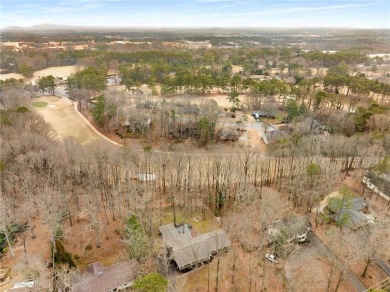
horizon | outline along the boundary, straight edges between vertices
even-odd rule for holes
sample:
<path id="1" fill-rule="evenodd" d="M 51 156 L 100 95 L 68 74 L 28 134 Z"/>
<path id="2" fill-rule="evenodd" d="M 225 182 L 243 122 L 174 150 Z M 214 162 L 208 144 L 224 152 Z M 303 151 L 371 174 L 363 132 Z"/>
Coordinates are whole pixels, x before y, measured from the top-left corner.
<path id="1" fill-rule="evenodd" d="M 32 3 L 26 0 L 3 0 L 0 4 L 1 18 L 0 29 L 15 26 L 26 28 L 48 24 L 63 26 L 114 28 L 123 28 L 176 29 L 185 28 L 189 29 L 226 28 L 234 29 L 289 28 L 299 28 L 364 29 L 390 29 L 390 2 L 381 0 L 370 1 L 356 0 L 328 1 L 316 0 L 312 1 L 298 0 L 283 0 L 276 3 L 266 3 L 260 0 L 200 0 L 182 1 L 172 0 L 168 1 L 148 0 L 144 2 L 119 0 L 78 0 L 58 1 L 54 7 L 50 1 L 43 0 Z"/>

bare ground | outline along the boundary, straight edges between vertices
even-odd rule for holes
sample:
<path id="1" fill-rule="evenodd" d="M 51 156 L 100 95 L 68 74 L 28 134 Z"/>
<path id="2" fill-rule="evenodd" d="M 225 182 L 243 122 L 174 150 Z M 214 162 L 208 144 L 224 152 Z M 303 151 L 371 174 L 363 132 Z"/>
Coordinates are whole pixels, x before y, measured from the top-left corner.
<path id="1" fill-rule="evenodd" d="M 34 99 L 34 101 L 45 101 L 49 103 L 48 107 L 38 108 L 33 107 L 55 131 L 57 140 L 61 141 L 65 138 L 72 137 L 74 138 L 83 144 L 94 142 L 99 142 L 104 141 L 99 135 L 94 132 L 76 112 L 71 102 L 66 99 L 53 96 L 45 96 Z"/>
<path id="2" fill-rule="evenodd" d="M 4 80 L 12 78 L 19 79 L 24 79 L 24 76 L 20 74 L 16 73 L 10 73 L 6 74 L 0 74 L 0 80 Z"/>
<path id="3" fill-rule="evenodd" d="M 36 71 L 33 74 L 33 78 L 32 76 L 31 80 L 34 84 L 40 77 L 45 76 L 52 75 L 52 76 L 61 78 L 65 79 L 73 73 L 77 72 L 81 69 L 80 66 L 59 66 L 57 67 L 50 67 L 42 70 Z"/>

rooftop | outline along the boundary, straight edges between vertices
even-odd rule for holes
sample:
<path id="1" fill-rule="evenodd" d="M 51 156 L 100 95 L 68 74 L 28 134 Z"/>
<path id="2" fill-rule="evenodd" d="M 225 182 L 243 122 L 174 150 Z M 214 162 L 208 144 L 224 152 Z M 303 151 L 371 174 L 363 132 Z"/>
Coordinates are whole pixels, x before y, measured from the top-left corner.
<path id="1" fill-rule="evenodd" d="M 193 237 L 190 232 L 185 232 L 180 234 L 174 224 L 169 224 L 158 227 L 163 237 L 164 242 L 168 249 L 171 249 L 172 253 L 172 257 L 178 265 L 179 269 L 183 269 L 204 261 L 210 260 L 212 255 L 220 250 L 230 246 L 231 244 L 225 232 L 221 230 L 217 230 L 213 231 Z"/>
<path id="2" fill-rule="evenodd" d="M 104 292 L 111 289 L 121 287 L 121 288 L 128 287 L 133 280 L 137 277 L 137 269 L 138 265 L 136 260 L 132 260 L 124 262 L 119 263 L 106 267 L 104 267 L 100 262 L 96 262 L 91 264 L 87 266 L 87 273 L 81 277 L 78 281 L 73 284 L 72 291 L 77 292 Z"/>

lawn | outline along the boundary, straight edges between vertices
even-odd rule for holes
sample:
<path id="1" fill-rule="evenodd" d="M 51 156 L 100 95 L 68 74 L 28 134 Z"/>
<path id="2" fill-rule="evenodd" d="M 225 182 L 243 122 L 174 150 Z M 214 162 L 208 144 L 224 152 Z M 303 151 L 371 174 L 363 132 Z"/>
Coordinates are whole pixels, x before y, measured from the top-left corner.
<path id="1" fill-rule="evenodd" d="M 194 218 L 197 217 L 202 218 L 202 214 L 198 214 L 194 212 L 186 211 L 188 212 L 178 211 L 177 210 L 176 219 L 177 224 L 182 224 L 184 223 L 193 225 L 193 230 L 197 235 L 211 231 L 217 229 L 218 225 L 214 218 L 212 214 L 206 213 L 206 220 L 195 221 Z M 163 214 L 162 219 L 162 224 L 173 223 L 173 213 L 171 208 L 167 208 Z"/>
<path id="2" fill-rule="evenodd" d="M 49 103 L 45 101 L 36 101 L 38 102 L 33 102 L 32 104 L 34 107 L 41 108 L 48 106 Z"/>

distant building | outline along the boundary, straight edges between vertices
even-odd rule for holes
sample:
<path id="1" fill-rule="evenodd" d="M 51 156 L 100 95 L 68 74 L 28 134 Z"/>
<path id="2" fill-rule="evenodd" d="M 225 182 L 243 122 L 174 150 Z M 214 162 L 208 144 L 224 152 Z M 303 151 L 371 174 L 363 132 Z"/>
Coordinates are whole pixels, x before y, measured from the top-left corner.
<path id="1" fill-rule="evenodd" d="M 272 78 L 272 77 L 265 75 L 251 75 L 248 77 L 254 80 L 264 81 L 265 80 L 271 80 Z"/>
<path id="2" fill-rule="evenodd" d="M 384 59 L 385 61 L 390 60 L 390 53 L 383 53 L 379 54 L 367 54 L 367 57 L 372 58 L 374 58 L 379 57 Z"/>
<path id="3" fill-rule="evenodd" d="M 13 288 L 12 288 L 8 291 L 17 292 L 26 292 L 35 291 L 34 287 L 35 283 L 35 282 L 31 280 L 32 281 L 28 281 L 18 282 L 14 284 Z"/>
<path id="4" fill-rule="evenodd" d="M 208 41 L 200 41 L 196 42 L 194 41 L 184 41 L 184 46 L 191 49 L 210 48 L 212 48 L 212 44 Z"/>
<path id="5" fill-rule="evenodd" d="M 285 137 L 285 133 L 274 126 L 270 124 L 266 123 L 264 123 L 264 126 L 265 132 L 261 137 L 261 138 L 265 144 L 268 144 L 272 142 L 273 141 L 282 139 Z"/>
<path id="6" fill-rule="evenodd" d="M 72 292 L 91 292 L 124 291 L 129 288 L 138 275 L 138 264 L 136 260 L 131 260 L 124 262 L 119 263 L 106 267 L 104 267 L 100 262 L 96 262 L 91 264 L 87 266 L 86 274 L 85 274 L 76 282 L 72 286 Z"/>
<path id="7" fill-rule="evenodd" d="M 231 244 L 225 232 L 221 230 L 217 230 L 213 231 L 193 237 L 192 236 L 189 228 L 185 228 L 181 233 L 182 228 L 178 230 L 173 224 L 168 224 L 159 227 L 160 233 L 162 234 L 164 243 L 167 249 L 169 257 L 176 262 L 179 270 L 191 269 L 202 263 L 210 261 L 214 255 L 221 251 L 226 250 Z"/>
<path id="8" fill-rule="evenodd" d="M 262 118 L 275 119 L 275 115 L 269 112 L 261 111 L 254 111 L 253 110 L 252 115 L 257 121 L 260 118 Z"/>
<path id="9" fill-rule="evenodd" d="M 136 179 L 139 181 L 145 182 L 146 181 L 155 181 L 156 177 L 156 175 L 155 174 L 143 173 L 139 173 L 136 175 Z"/>
<path id="10" fill-rule="evenodd" d="M 89 48 L 89 45 L 74 45 L 73 44 L 72 49 L 77 51 L 84 50 L 85 50 Z"/>
<path id="11" fill-rule="evenodd" d="M 18 42 L 4 42 L 0 44 L 2 45 L 1 46 L 5 48 L 9 49 L 13 51 L 19 51 L 20 47 Z"/>
<path id="12" fill-rule="evenodd" d="M 324 218 L 328 218 L 332 220 L 337 223 L 341 220 L 345 220 L 345 224 L 343 221 L 343 226 L 348 228 L 357 229 L 362 227 L 368 224 L 374 224 L 377 220 L 374 216 L 372 211 L 369 207 L 367 202 L 363 198 L 359 197 L 353 198 L 350 203 L 343 205 L 340 210 L 332 211 L 328 205 L 331 198 L 340 196 L 339 192 L 335 192 L 326 196 L 323 201 L 320 202 L 319 206 L 312 211 L 317 213 L 323 215 Z"/>

